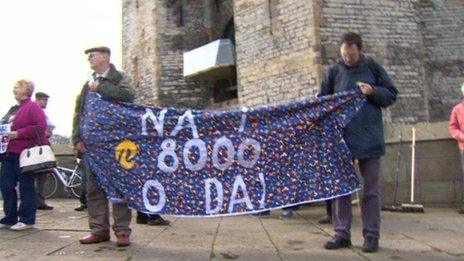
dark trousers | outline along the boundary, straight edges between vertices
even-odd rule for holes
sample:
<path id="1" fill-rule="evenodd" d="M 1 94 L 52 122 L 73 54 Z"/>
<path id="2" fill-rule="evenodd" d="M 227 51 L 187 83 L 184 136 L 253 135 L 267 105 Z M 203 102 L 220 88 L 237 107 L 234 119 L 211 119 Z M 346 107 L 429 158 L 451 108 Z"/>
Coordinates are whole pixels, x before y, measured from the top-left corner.
<path id="1" fill-rule="evenodd" d="M 332 217 L 332 204 L 333 206 L 332 201 L 334 200 L 330 199 L 328 200 L 325 201 L 326 206 L 325 204 L 326 208 L 326 213 L 328 217 Z"/>
<path id="2" fill-rule="evenodd" d="M 462 180 L 461 197 L 461 203 L 460 201 L 461 206 L 460 206 L 463 211 L 464 209 L 464 151 L 460 151 L 461 158 L 462 174 Z"/>
<path id="3" fill-rule="evenodd" d="M 380 157 L 364 159 L 359 160 L 359 169 L 364 181 L 363 188 L 363 197 L 361 203 L 361 213 L 363 233 L 363 237 L 379 238 L 380 222 Z M 351 230 L 352 214 L 351 195 L 340 197 L 335 200 L 336 205 L 334 221 L 334 228 L 336 235 L 345 239 L 350 239 L 351 237 L 350 228 Z"/>
<path id="4" fill-rule="evenodd" d="M 81 194 L 79 198 L 80 204 L 84 206 L 87 206 L 87 202 L 86 198 L 87 192 L 87 177 L 86 173 L 82 170 L 81 172 L 82 178 L 82 189 Z"/>
<path id="5" fill-rule="evenodd" d="M 34 184 L 34 174 L 21 174 L 19 167 L 19 154 L 10 154 L 6 160 L 2 162 L 0 173 L 0 188 L 3 199 L 3 209 L 6 216 L 0 220 L 0 223 L 8 225 L 13 225 L 19 221 L 20 222 L 30 225 L 35 224 L 36 218 L 36 209 L 37 205 L 36 192 Z M 19 181 L 20 203 L 18 210 L 18 196 L 15 188 Z"/>
<path id="6" fill-rule="evenodd" d="M 37 206 L 41 206 L 46 205 L 45 200 L 44 194 L 45 184 L 47 177 L 47 175 L 52 175 L 49 173 L 38 173 L 36 174 L 35 175 L 36 179 L 36 183 L 37 201 Z"/>

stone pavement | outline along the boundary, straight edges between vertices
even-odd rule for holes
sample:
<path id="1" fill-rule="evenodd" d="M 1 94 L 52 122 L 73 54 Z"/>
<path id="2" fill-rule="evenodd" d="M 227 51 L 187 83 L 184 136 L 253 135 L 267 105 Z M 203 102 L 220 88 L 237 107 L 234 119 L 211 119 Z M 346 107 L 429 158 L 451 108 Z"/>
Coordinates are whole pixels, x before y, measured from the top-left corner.
<path id="1" fill-rule="evenodd" d="M 382 212 L 382 229 L 381 248 L 378 253 L 366 254 L 361 251 L 362 241 L 358 208 L 354 208 L 355 214 L 353 226 L 353 248 L 336 251 L 329 251 L 322 248 L 323 243 L 330 239 L 333 234 L 330 225 L 319 225 L 316 220 L 325 212 L 322 206 L 306 207 L 298 212 L 294 218 L 289 220 L 279 220 L 280 210 L 273 212 L 271 216 L 260 218 L 245 216 L 221 218 L 183 218 L 167 217 L 173 224 L 168 227 L 151 227 L 133 223 L 132 246 L 124 248 L 117 248 L 114 241 L 91 245 L 80 245 L 78 240 L 89 232 L 87 222 L 86 212 L 76 212 L 72 210 L 77 204 L 78 200 L 48 200 L 49 204 L 56 208 L 51 211 L 39 211 L 36 228 L 26 231 L 15 232 L 8 229 L 0 229 L 0 260 L 79 260 L 83 259 L 116 260 L 347 260 L 464 260 L 464 216 L 457 213 L 455 209 L 445 208 L 427 208 L 424 214 Z"/>

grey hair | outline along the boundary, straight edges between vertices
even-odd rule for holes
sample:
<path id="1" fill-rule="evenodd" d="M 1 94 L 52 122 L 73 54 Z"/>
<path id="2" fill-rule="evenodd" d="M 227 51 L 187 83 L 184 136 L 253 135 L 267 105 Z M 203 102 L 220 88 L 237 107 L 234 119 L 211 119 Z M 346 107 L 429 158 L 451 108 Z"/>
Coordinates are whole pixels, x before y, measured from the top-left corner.
<path id="1" fill-rule="evenodd" d="M 27 89 L 27 95 L 28 97 L 32 97 L 32 95 L 34 92 L 35 86 L 33 82 L 29 80 L 23 79 L 16 81 L 16 85 L 21 86 L 25 86 Z"/>

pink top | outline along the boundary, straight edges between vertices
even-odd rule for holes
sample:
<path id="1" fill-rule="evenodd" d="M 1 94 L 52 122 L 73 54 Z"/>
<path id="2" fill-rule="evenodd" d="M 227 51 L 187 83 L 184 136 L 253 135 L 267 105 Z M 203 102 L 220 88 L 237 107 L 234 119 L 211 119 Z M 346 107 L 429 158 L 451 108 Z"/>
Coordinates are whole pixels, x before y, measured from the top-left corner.
<path id="1" fill-rule="evenodd" d="M 450 116 L 449 129 L 450 132 L 452 137 L 457 140 L 460 151 L 464 151 L 464 101 L 454 107 Z"/>
<path id="2" fill-rule="evenodd" d="M 12 124 L 11 131 L 18 131 L 18 138 L 10 141 L 8 148 L 8 152 L 20 154 L 25 148 L 31 147 L 35 145 L 49 145 L 49 142 L 46 136 L 47 123 L 45 114 L 43 110 L 34 102 L 32 102 L 30 98 L 21 101 L 20 106 L 16 114 Z M 40 137 L 41 144 L 39 144 L 39 138 L 37 138 L 36 129 Z"/>

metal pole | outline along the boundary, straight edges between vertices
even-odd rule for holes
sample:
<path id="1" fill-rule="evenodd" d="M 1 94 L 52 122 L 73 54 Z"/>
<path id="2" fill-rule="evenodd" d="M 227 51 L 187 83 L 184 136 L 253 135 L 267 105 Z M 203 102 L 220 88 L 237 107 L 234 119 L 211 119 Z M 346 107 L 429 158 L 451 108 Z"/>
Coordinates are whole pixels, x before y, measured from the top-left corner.
<path id="1" fill-rule="evenodd" d="M 412 142 L 411 149 L 412 147 L 411 154 L 411 203 L 415 202 L 414 201 L 414 188 L 415 170 L 415 141 L 416 137 L 415 128 L 414 126 L 412 129 Z"/>

